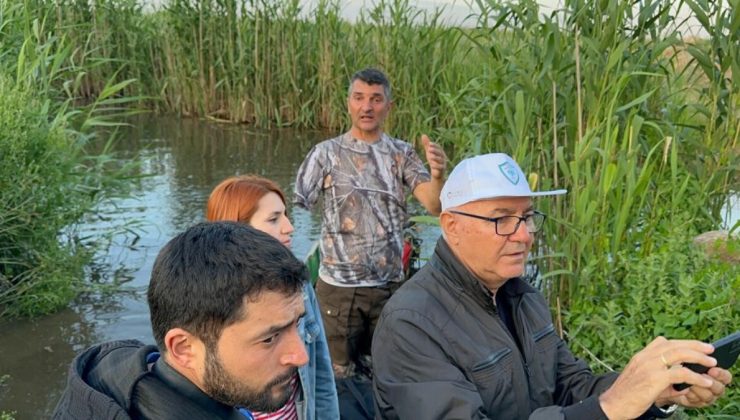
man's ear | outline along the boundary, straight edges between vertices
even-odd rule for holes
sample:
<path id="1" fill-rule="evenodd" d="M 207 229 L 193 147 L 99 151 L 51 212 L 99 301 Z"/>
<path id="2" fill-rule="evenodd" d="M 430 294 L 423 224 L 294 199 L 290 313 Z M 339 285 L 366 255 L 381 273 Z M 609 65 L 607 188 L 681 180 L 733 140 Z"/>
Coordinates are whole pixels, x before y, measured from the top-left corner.
<path id="1" fill-rule="evenodd" d="M 166 333 L 164 340 L 167 353 L 167 360 L 177 371 L 188 370 L 197 370 L 199 365 L 198 361 L 203 360 L 204 356 L 205 347 L 202 341 L 189 332 L 181 328 L 173 328 Z"/>
<path id="2" fill-rule="evenodd" d="M 440 227 L 444 234 L 445 240 L 450 244 L 455 245 L 459 243 L 460 232 L 459 231 L 460 225 L 454 215 L 448 212 L 444 211 L 439 215 Z"/>

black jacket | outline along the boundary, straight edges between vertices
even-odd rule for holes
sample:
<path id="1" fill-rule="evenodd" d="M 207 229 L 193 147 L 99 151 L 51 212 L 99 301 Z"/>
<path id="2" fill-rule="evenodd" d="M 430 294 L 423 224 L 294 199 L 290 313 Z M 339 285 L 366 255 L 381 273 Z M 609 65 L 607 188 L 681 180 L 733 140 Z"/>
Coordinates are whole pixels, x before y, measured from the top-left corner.
<path id="1" fill-rule="evenodd" d="M 156 346 L 146 346 L 135 339 L 110 342 L 90 347 L 74 359 L 69 371 L 67 386 L 53 414 L 52 419 L 76 420 L 135 419 L 222 419 L 245 420 L 244 416 L 232 407 L 224 405 L 210 398 L 186 378 L 174 370 L 161 358 L 152 363 L 150 355 L 158 353 Z"/>
<path id="2" fill-rule="evenodd" d="M 522 350 L 500 318 L 490 294 L 470 272 L 453 255 L 444 239 L 440 238 L 431 261 L 400 289 L 385 306 L 373 339 L 374 390 L 378 417 L 389 419 L 481 419 L 485 418 L 518 419 L 534 418 L 549 419 L 599 419 L 605 417 L 598 403 L 598 395 L 612 384 L 618 374 L 595 376 L 584 362 L 575 358 L 555 331 L 547 304 L 541 293 L 520 279 L 511 279 L 497 292 L 510 305 L 512 322 Z"/>

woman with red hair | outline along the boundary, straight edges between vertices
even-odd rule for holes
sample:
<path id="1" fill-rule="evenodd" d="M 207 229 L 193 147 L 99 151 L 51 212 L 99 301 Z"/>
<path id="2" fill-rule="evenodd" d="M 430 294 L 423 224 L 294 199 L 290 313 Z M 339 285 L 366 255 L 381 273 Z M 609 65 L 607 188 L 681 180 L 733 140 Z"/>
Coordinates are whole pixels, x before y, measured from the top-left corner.
<path id="1" fill-rule="evenodd" d="M 255 419 L 274 419 L 295 418 L 299 410 L 304 412 L 296 417 L 310 420 L 315 420 L 319 412 L 322 419 L 339 419 L 339 409 L 336 389 L 327 342 L 315 293 L 311 284 L 308 281 L 304 287 L 304 302 L 306 313 L 299 325 L 299 331 L 304 340 L 309 358 L 309 362 L 298 370 L 294 391 L 288 403 L 276 413 L 251 413 Z M 274 237 L 287 247 L 291 246 L 291 236 L 294 230 L 287 216 L 285 196 L 279 186 L 271 180 L 253 175 L 247 175 L 228 178 L 215 187 L 208 200 L 206 217 L 210 221 L 235 221 L 245 223 Z"/>

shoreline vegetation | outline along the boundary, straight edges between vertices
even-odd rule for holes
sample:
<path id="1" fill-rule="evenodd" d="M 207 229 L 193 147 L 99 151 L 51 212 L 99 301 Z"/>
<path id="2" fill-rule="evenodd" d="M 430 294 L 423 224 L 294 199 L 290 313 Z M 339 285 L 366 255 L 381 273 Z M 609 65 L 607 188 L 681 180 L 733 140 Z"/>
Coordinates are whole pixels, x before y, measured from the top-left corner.
<path id="1" fill-rule="evenodd" d="M 18 254 L 0 256 L 0 300 L 23 292 L 17 284 L 56 278 L 41 262 L 42 244 L 28 239 L 43 237 L 53 253 L 77 256 L 82 249 L 58 240 L 61 231 L 92 210 L 109 185 L 95 177 L 104 174 L 111 183 L 124 177 L 87 164 L 85 171 L 73 170 L 93 157 L 84 154 L 84 139 L 97 128 L 110 126 L 135 109 L 269 128 L 287 126 L 341 130 L 346 126 L 346 83 L 353 71 L 369 65 L 384 69 L 392 79 L 395 107 L 388 121 L 388 131 L 411 140 L 425 132 L 444 145 L 453 163 L 467 156 L 494 151 L 508 152 L 527 169 L 538 188 L 568 188 L 568 195 L 537 203 L 551 219 L 538 241 L 537 261 L 560 333 L 597 369 L 612 369 L 656 335 L 713 341 L 740 326 L 740 270 L 736 264 L 709 258 L 690 244 L 694 235 L 718 229 L 737 230 L 738 226 L 721 226 L 723 205 L 740 190 L 740 82 L 740 0 L 683 0 L 709 36 L 705 39 L 681 39 L 672 1 L 564 0 L 561 9 L 543 16 L 535 1 L 499 2 L 480 0 L 475 28 L 443 26 L 440 13 L 421 12 L 404 0 L 378 0 L 351 24 L 341 19 L 340 4 L 321 0 L 310 10 L 302 10 L 298 0 L 169 0 L 152 12 L 134 0 L 0 1 L 0 85 L 2 89 L 0 124 L 12 124 L 15 117 L 2 117 L 8 107 L 20 107 L 30 118 L 16 137 L 20 148 L 32 149 L 27 132 L 51 139 L 46 147 L 72 164 L 54 166 L 62 175 L 28 179 L 27 184 L 37 187 L 54 177 L 57 187 L 80 192 L 85 200 L 45 201 L 47 208 L 23 219 L 11 212 L 48 198 L 23 191 L 23 181 L 4 184 L 18 199 L 0 211 L 0 239 Z M 8 300 L 0 301 L 4 315 L 28 315 L 56 309 L 81 287 L 83 256 L 80 263 L 61 277 L 75 285 L 70 293 L 60 291 L 54 305 L 8 312 Z M 696 412 L 702 415 L 740 415 L 740 394 L 734 386 L 719 406 Z M 28 220 L 39 220 L 62 209 L 56 224 L 5 234 Z M 47 154 L 30 155 L 6 171 L 38 171 Z M 740 253 L 739 240 L 730 238 L 726 248 Z"/>

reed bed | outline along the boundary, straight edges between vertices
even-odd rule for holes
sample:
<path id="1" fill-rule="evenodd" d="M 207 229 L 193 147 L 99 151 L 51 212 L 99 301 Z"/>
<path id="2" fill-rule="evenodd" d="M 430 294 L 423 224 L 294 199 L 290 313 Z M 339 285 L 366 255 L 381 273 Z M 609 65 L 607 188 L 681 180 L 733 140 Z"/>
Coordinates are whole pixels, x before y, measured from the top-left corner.
<path id="1" fill-rule="evenodd" d="M 285 126 L 340 128 L 346 126 L 346 98 L 347 78 L 358 69 L 370 65 L 380 67 L 391 73 L 398 106 L 389 126 L 402 131 L 428 130 L 437 125 L 445 103 L 442 93 L 461 89 L 472 74 L 483 68 L 486 57 L 471 47 L 459 29 L 443 25 L 440 12 L 426 13 L 412 8 L 406 0 L 382 0 L 364 12 L 353 25 L 340 18 L 340 2 L 323 0 L 310 10 L 304 9 L 299 1 L 171 0 L 154 12 L 146 12 L 137 0 L 96 1 L 92 2 L 25 0 L 26 18 L 31 23 L 34 16 L 42 16 L 54 30 L 49 36 L 68 39 L 75 47 L 71 58 L 75 65 L 88 70 L 75 93 L 81 97 L 94 97 L 104 82 L 114 74 L 118 81 L 134 79 L 138 82 L 123 90 L 126 95 L 146 98 L 144 106 L 166 113 L 252 124 L 262 127 Z"/>
<path id="2" fill-rule="evenodd" d="M 731 190 L 737 191 L 738 133 L 740 90 L 727 70 L 737 65 L 738 29 L 725 36 L 740 18 L 729 9 L 708 9 L 715 24 L 706 26 L 713 38 L 701 46 L 684 43 L 672 25 L 670 2 L 651 2 L 636 9 L 630 2 L 565 2 L 565 8 L 546 17 L 539 16 L 535 2 L 524 1 L 509 5 L 489 4 L 484 14 L 496 18 L 497 25 L 474 35 L 476 42 L 491 53 L 493 61 L 487 72 L 470 80 L 473 92 L 458 96 L 452 107 L 460 117 L 450 124 L 455 139 L 449 143 L 461 154 L 475 154 L 492 150 L 507 150 L 537 174 L 543 187 L 565 187 L 571 191 L 567 198 L 541 202 L 560 222 L 547 239 L 569 258 L 545 261 L 551 273 L 568 272 L 573 276 L 561 276 L 551 289 L 562 301 L 589 296 L 595 289 L 619 287 L 619 251 L 627 248 L 644 257 L 652 253 L 675 223 L 684 223 L 687 231 L 702 231 L 716 228 L 721 218 L 720 210 Z M 692 57 L 689 62 L 679 63 L 677 58 L 686 50 Z M 600 279 L 582 278 L 584 270 Z M 492 46 L 485 42 L 493 38 L 503 39 Z M 697 3 L 691 3 L 698 13 L 701 9 Z"/>
<path id="3" fill-rule="evenodd" d="M 95 66 L 82 66 L 78 63 L 92 53 L 80 47 L 66 34 L 58 34 L 50 9 L 40 9 L 32 2 L 9 2 L 2 0 L 0 4 L 0 244 L 0 317 L 34 316 L 54 311 L 66 306 L 79 292 L 91 288 L 84 281 L 84 269 L 100 246 L 97 238 L 81 238 L 75 226 L 84 217 L 93 218 L 96 205 L 127 190 L 126 177 L 132 166 L 109 169 L 112 160 L 105 149 L 101 153 L 89 154 L 86 147 L 98 127 L 115 127 L 121 118 L 137 112 L 131 105 L 142 98 L 121 96 L 121 91 L 131 84 L 133 80 L 119 80 L 115 70 L 108 74 L 101 70 L 113 60 L 98 59 Z"/>
<path id="4" fill-rule="evenodd" d="M 538 243 L 537 261 L 545 274 L 545 288 L 573 343 L 585 343 L 595 357 L 611 362 L 598 342 L 625 343 L 617 358 L 652 335 L 693 336 L 706 332 L 710 320 L 740 320 L 738 268 L 704 261 L 685 246 L 695 234 L 720 227 L 723 206 L 738 189 L 740 106 L 740 0 L 709 1 L 683 0 L 709 36 L 705 39 L 682 39 L 674 1 L 564 0 L 562 8 L 544 15 L 534 0 L 507 2 L 480 0 L 467 28 L 445 26 L 439 13 L 421 12 L 405 0 L 378 0 L 351 24 L 341 19 L 339 1 L 323 0 L 309 10 L 296 0 L 168 0 L 158 10 L 148 11 L 136 0 L 24 0 L 22 5 L 0 0 L 0 63 L 13 63 L 1 67 L 50 96 L 77 103 L 103 98 L 93 117 L 123 112 L 132 103 L 163 113 L 256 125 L 347 129 L 346 92 L 348 79 L 355 70 L 369 65 L 384 69 L 392 78 L 395 107 L 388 122 L 388 131 L 411 140 L 426 132 L 443 143 L 454 163 L 465 156 L 494 151 L 509 152 L 527 169 L 538 188 L 568 188 L 569 195 L 537 202 L 552 219 Z M 698 311 L 694 322 L 675 323 L 679 312 L 666 319 L 666 309 Z M 597 341 L 585 326 L 614 326 L 607 340 Z M 711 296 L 685 291 L 704 282 L 719 291 Z M 649 290 L 661 290 L 668 297 L 648 306 Z M 629 313 L 634 323 L 617 328 Z M 618 334 L 635 330 L 640 333 L 626 339 Z M 645 318 L 638 317 L 635 309 L 644 307 Z"/>

